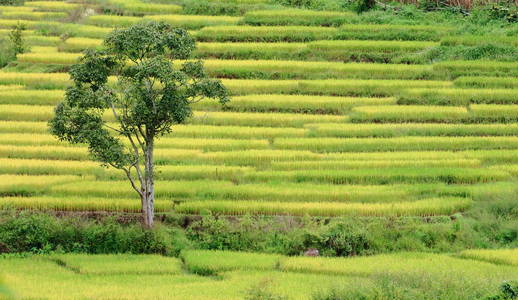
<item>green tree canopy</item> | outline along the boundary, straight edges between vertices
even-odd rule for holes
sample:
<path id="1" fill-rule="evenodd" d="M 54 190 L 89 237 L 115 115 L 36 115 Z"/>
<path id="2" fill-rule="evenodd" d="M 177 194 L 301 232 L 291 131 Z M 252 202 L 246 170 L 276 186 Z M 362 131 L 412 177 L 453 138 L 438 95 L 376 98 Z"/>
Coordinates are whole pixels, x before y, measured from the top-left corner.
<path id="1" fill-rule="evenodd" d="M 154 173 L 153 152 L 155 140 L 165 134 L 171 132 L 173 125 L 185 122 L 192 114 L 191 104 L 207 98 L 225 104 L 229 99 L 227 90 L 219 80 L 209 78 L 201 61 L 187 61 L 179 63 L 173 61 L 188 59 L 195 48 L 195 40 L 183 29 L 175 28 L 163 22 L 142 22 L 125 29 L 114 30 L 105 40 L 103 50 L 87 50 L 79 63 L 71 67 L 70 72 L 73 85 L 67 89 L 64 101 L 58 104 L 55 110 L 55 116 L 50 122 L 50 131 L 62 141 L 87 144 L 92 157 L 106 166 L 110 166 L 124 171 L 132 186 L 141 198 L 144 224 L 149 227 L 153 226 L 154 206 Z M 116 126 L 105 121 L 104 116 L 107 111 L 113 115 Z"/>

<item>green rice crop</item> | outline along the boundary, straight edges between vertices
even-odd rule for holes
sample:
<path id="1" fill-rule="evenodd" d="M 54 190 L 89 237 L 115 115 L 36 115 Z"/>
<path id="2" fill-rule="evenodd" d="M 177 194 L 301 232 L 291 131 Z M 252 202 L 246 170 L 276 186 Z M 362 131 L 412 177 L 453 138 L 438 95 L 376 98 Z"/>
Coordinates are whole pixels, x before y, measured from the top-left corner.
<path id="1" fill-rule="evenodd" d="M 277 201 L 300 202 L 318 202 L 322 201 L 333 202 L 396 202 L 405 199 L 410 200 L 423 191 L 417 191 L 416 186 L 400 185 L 332 185 L 326 184 L 292 183 L 285 182 L 281 184 L 259 183 L 242 183 L 235 185 L 227 181 L 220 181 L 195 180 L 191 181 L 173 181 L 161 182 L 161 184 L 167 184 L 167 188 L 176 190 L 161 189 L 159 199 L 183 201 L 222 199 L 231 200 L 239 202 L 243 200 L 269 201 L 273 199 Z M 53 188 L 53 193 L 64 198 L 71 196 L 115 198 L 124 197 L 132 197 L 131 189 L 124 181 L 98 181 L 84 182 L 85 191 L 80 190 L 81 184 L 68 184 L 62 187 Z M 113 186 L 114 192 L 107 192 L 102 189 Z"/>
<path id="2" fill-rule="evenodd" d="M 14 90 L 6 91 L 0 90 L 0 104 L 11 104 L 46 105 L 52 105 L 56 104 L 62 100 L 64 96 L 64 90 Z"/>
<path id="3" fill-rule="evenodd" d="M 75 37 L 77 38 L 71 37 L 73 38 L 69 38 L 59 46 L 60 51 L 71 52 L 82 52 L 83 50 L 90 49 L 97 49 L 102 47 L 102 40 L 100 39 L 82 38 Z"/>
<path id="4" fill-rule="evenodd" d="M 288 161 L 311 160 L 319 159 L 323 155 L 307 151 L 297 151 L 275 150 L 249 150 L 247 151 L 217 152 L 204 153 L 199 159 L 202 161 L 209 163 L 213 163 L 233 165 L 267 165 L 273 161 Z"/>
<path id="5" fill-rule="evenodd" d="M 86 148 L 77 147 L 59 146 L 39 146 L 37 147 L 31 146 L 0 145 L 0 157 L 16 158 L 35 159 L 44 159 L 59 160 L 63 159 L 70 160 L 85 160 L 89 158 L 88 152 Z"/>
<path id="6" fill-rule="evenodd" d="M 67 87 L 70 83 L 69 75 L 64 73 L 28 73 L 6 72 L 0 72 L 0 84 L 15 85 L 23 85 L 29 87 L 41 88 L 54 89 Z"/>
<path id="7" fill-rule="evenodd" d="M 277 149 L 300 150 L 308 150 L 318 152 L 356 152 L 389 151 L 448 150 L 452 151 L 494 149 L 518 149 L 518 137 L 513 136 L 511 137 L 404 137 L 382 138 L 278 138 L 274 140 L 273 147 Z"/>
<path id="8" fill-rule="evenodd" d="M 454 35 L 450 36 L 446 36 L 441 39 L 441 46 L 457 46 L 461 45 L 470 46 L 474 46 L 488 44 L 500 44 L 507 45 L 518 46 L 518 40 L 512 36 L 486 35 Z"/>
<path id="9" fill-rule="evenodd" d="M 361 169 L 339 170 L 323 170 L 279 171 L 260 171 L 247 174 L 244 178 L 251 182 L 311 182 L 337 184 L 383 184 L 406 183 L 433 183 L 442 182 L 450 184 L 469 184 L 500 181 L 505 180 L 510 178 L 510 174 L 504 171 L 491 169 L 467 168 L 385 168 L 381 169 Z"/>
<path id="10" fill-rule="evenodd" d="M 498 77 L 476 76 L 465 76 L 454 79 L 454 85 L 459 87 L 474 88 L 518 88 L 518 78 L 514 77 Z"/>
<path id="11" fill-rule="evenodd" d="M 147 275 L 158 274 L 180 274 L 182 271 L 182 264 L 180 260 L 176 258 L 160 256 L 161 255 L 143 255 L 125 254 L 109 255 L 69 254 L 65 255 L 53 254 L 50 259 L 58 261 L 60 264 L 81 274 L 100 275 L 131 274 Z"/>
<path id="12" fill-rule="evenodd" d="M 45 106 L 23 105 L 16 105 L 10 104 L 8 105 L 0 105 L 0 120 L 17 121 L 48 121 L 54 115 L 53 106 Z"/>
<path id="13" fill-rule="evenodd" d="M 135 192 L 127 181 L 84 181 L 57 185 L 51 187 L 51 195 L 55 196 L 78 197 L 76 196 L 89 197 L 116 198 L 135 198 L 138 205 L 138 198 Z M 191 199 L 199 194 L 204 195 L 206 190 L 210 190 L 227 186 L 233 186 L 232 182 L 225 181 L 193 180 L 191 181 L 157 181 L 155 190 L 157 199 L 170 200 L 174 200 Z"/>
<path id="14" fill-rule="evenodd" d="M 61 52 L 61 53 L 56 52 L 54 53 L 29 53 L 19 54 L 16 59 L 20 62 L 30 63 L 53 64 L 73 64 L 77 63 L 82 55 L 78 53 L 65 53 Z"/>
<path id="15" fill-rule="evenodd" d="M 80 177 L 68 175 L 66 176 L 39 176 L 17 175 L 5 174 L 7 175 L 0 175 L 0 196 L 29 195 L 46 191 L 55 185 L 59 185 L 80 180 Z"/>
<path id="16" fill-rule="evenodd" d="M 225 41 L 234 42 L 304 42 L 316 40 L 321 40 L 332 39 L 337 32 L 337 28 L 301 26 L 211 26 L 200 29 L 195 35 L 196 39 L 203 42 Z"/>
<path id="17" fill-rule="evenodd" d="M 34 7 L 24 6 L 15 6 L 5 5 L 1 5 L 0 8 L 0 13 L 11 12 L 30 12 L 34 11 Z"/>
<path id="18" fill-rule="evenodd" d="M 306 123 L 325 122 L 342 122 L 345 120 L 345 116 L 323 115 L 289 114 L 290 113 L 248 113 L 226 112 L 206 112 L 196 111 L 191 121 L 192 124 L 209 125 L 217 125 L 232 126 L 236 125 L 243 126 L 279 127 L 303 127 Z"/>
<path id="19" fill-rule="evenodd" d="M 282 260 L 280 268 L 284 271 L 292 272 L 319 273 L 333 274 L 344 276 L 372 276 L 386 274 L 392 274 L 396 276 L 403 274 L 423 274 L 423 272 L 428 272 L 426 278 L 434 277 L 438 278 L 443 277 L 447 274 L 455 273 L 462 278 L 463 285 L 466 278 L 475 278 L 485 277 L 484 281 L 490 280 L 494 280 L 496 286 L 510 274 L 515 270 L 511 268 L 503 270 L 501 266 L 497 266 L 487 263 L 461 259 L 445 254 L 436 254 L 414 253 L 403 252 L 403 253 L 386 254 L 373 256 L 360 256 L 345 258 L 340 258 L 322 257 L 318 258 L 312 257 L 292 257 Z M 451 277 L 447 276 L 446 280 L 451 284 Z"/>
<path id="20" fill-rule="evenodd" d="M 479 60 L 477 61 L 446 61 L 433 64 L 433 68 L 435 72 L 454 78 L 461 76 L 518 76 L 518 63 L 514 62 L 509 62 L 487 61 Z"/>
<path id="21" fill-rule="evenodd" d="M 63 1 L 30 1 L 30 6 L 36 8 L 41 11 L 71 11 L 76 9 L 80 7 L 80 5 L 78 4 L 65 2 Z"/>
<path id="22" fill-rule="evenodd" d="M 197 149 L 205 151 L 227 151 L 234 150 L 257 149 L 265 149 L 269 148 L 269 143 L 267 140 L 253 139 L 249 140 L 239 139 L 212 139 L 190 138 L 165 137 L 157 140 L 155 148 L 160 149 L 164 148 L 187 149 Z"/>
<path id="23" fill-rule="evenodd" d="M 338 80 L 331 79 L 327 80 L 305 80 L 299 81 L 298 91 L 305 94 L 330 95 L 345 96 L 393 96 L 398 94 L 403 88 L 419 88 L 423 87 L 436 88 L 442 88 L 451 86 L 452 82 L 444 81 L 418 80 L 370 80 L 372 79 L 358 80 L 351 79 L 345 80 Z"/>
<path id="24" fill-rule="evenodd" d="M 424 65 L 351 63 L 323 62 L 299 61 L 246 60 L 205 60 L 205 66 L 209 74 L 216 77 L 231 78 L 251 78 L 274 79 L 312 79 L 335 78 L 361 78 L 384 79 L 425 79 L 432 78 L 431 67 Z"/>
<path id="25" fill-rule="evenodd" d="M 351 122 L 378 122 L 382 123 L 397 122 L 437 122 L 452 123 L 461 122 L 469 117 L 469 111 L 464 107 L 425 106 L 413 105 L 401 106 L 395 105 L 393 106 L 366 106 L 356 107 L 352 109 Z"/>
<path id="26" fill-rule="evenodd" d="M 73 211 L 107 211 L 120 212 L 137 213 L 141 212 L 141 204 L 138 198 L 118 198 L 99 198 L 87 196 L 85 197 L 79 197 L 75 196 L 67 197 L 38 196 L 24 197 L 16 197 L 0 197 L 0 208 L 5 209 L 21 209 L 34 210 Z M 158 212 L 170 212 L 173 208 L 173 203 L 165 199 L 156 199 L 155 204 L 155 210 Z"/>
<path id="27" fill-rule="evenodd" d="M 485 163 L 500 163 L 517 162 L 518 158 L 514 156 L 518 154 L 518 150 L 475 150 L 453 151 L 412 151 L 390 152 L 357 152 L 331 153 L 321 156 L 320 159 L 339 160 L 360 160 L 364 161 L 393 160 L 418 160 L 431 159 L 435 160 L 450 159 L 477 159 Z"/>
<path id="28" fill-rule="evenodd" d="M 227 151 L 234 150 L 257 149 L 269 149 L 269 144 L 267 140 L 224 139 L 210 139 L 188 138 L 174 138 L 168 137 L 159 139 L 156 144 L 156 149 L 170 148 L 179 149 L 191 149 L 207 151 Z M 23 145 L 70 145 L 72 144 L 63 143 L 50 134 L 26 134 L 4 133 L 0 135 L 0 144 Z"/>
<path id="29" fill-rule="evenodd" d="M 285 112 L 316 113 L 342 114 L 350 111 L 352 107 L 366 105 L 388 105 L 395 104 L 395 98 L 362 98 L 342 97 L 320 96 L 298 95 L 263 94 L 259 95 L 234 96 L 231 101 L 224 108 L 234 111 L 273 112 Z M 195 105 L 196 109 L 213 110 L 218 110 L 222 106 L 215 102 L 205 101 Z"/>
<path id="30" fill-rule="evenodd" d="M 503 105 L 481 104 L 476 105 L 470 105 L 470 113 L 471 117 L 474 121 L 491 122 L 514 122 L 518 121 L 518 106 L 514 105 Z"/>
<path id="31" fill-rule="evenodd" d="M 27 159 L 0 158 L 0 174 L 13 174 L 36 175 L 73 175 L 84 176 L 93 175 L 98 177 L 104 175 L 108 170 L 101 167 L 99 163 L 94 162 L 76 161 L 69 161 L 55 160 L 51 161 L 47 160 Z"/>
<path id="32" fill-rule="evenodd" d="M 139 0 L 108 0 L 107 4 L 121 10 L 126 14 L 140 15 L 149 14 L 175 14 L 181 12 L 182 8 L 181 6 L 172 4 L 160 4 L 150 3 Z"/>
<path id="33" fill-rule="evenodd" d="M 424 168 L 435 167 L 478 167 L 482 164 L 479 160 L 473 159 L 452 159 L 430 160 L 422 159 L 424 160 L 388 160 L 366 161 L 344 160 L 305 161 L 285 162 L 272 162 L 271 165 L 272 170 L 288 171 L 299 170 L 341 170 L 354 169 L 375 168 L 379 169 L 386 168 L 402 168 L 410 167 L 415 168 L 420 167 Z"/>
<path id="34" fill-rule="evenodd" d="M 68 16 L 66 13 L 60 12 L 33 12 L 15 11 L 13 12 L 1 12 L 0 16 L 5 19 L 30 20 L 54 20 L 63 19 Z"/>
<path id="35" fill-rule="evenodd" d="M 449 89 L 439 89 L 421 88 L 419 89 L 407 89 L 403 90 L 398 99 L 398 103 L 403 104 L 437 105 L 467 105 L 473 103 L 498 104 L 518 104 L 518 90 L 506 89 L 461 89 L 457 88 Z"/>
<path id="36" fill-rule="evenodd" d="M 308 124 L 305 126 L 309 131 L 306 135 L 316 137 L 388 137 L 411 136 L 513 136 L 518 135 L 518 124 L 455 124 L 433 123 L 394 123 L 372 124 L 364 123 L 345 124 L 333 123 L 324 123 L 320 124 Z"/>
<path id="37" fill-rule="evenodd" d="M 91 25 L 105 27 L 126 27 L 143 20 L 143 18 L 139 17 L 128 16 L 106 15 L 93 15 L 86 18 L 85 23 Z"/>
<path id="38" fill-rule="evenodd" d="M 209 250 L 183 250 L 180 256 L 189 271 L 195 273 L 203 275 L 212 275 L 221 272 L 240 269 L 247 270 L 272 270 L 277 268 L 281 256 L 274 254 L 267 254 L 240 252 Z"/>
<path id="39" fill-rule="evenodd" d="M 446 27 L 423 25 L 403 25 L 381 24 L 346 24 L 339 28 L 339 31 L 335 37 L 335 39 L 354 40 L 352 39 L 365 40 L 423 40 L 438 41 L 443 36 L 451 30 L 451 28 Z"/>
<path id="40" fill-rule="evenodd" d="M 251 139 L 255 138 L 260 139 L 272 139 L 278 137 L 303 137 L 308 130 L 300 128 L 261 127 L 239 126 L 222 126 L 200 125 L 176 125 L 169 136 L 176 137 L 201 138 L 221 138 L 244 139 Z M 4 129 L 2 122 L 0 120 L 0 132 L 9 130 L 8 128 Z M 17 126 L 14 123 L 11 127 Z"/>
<path id="41" fill-rule="evenodd" d="M 481 249 L 465 250 L 460 252 L 459 255 L 460 257 L 468 259 L 472 259 L 494 263 L 499 264 L 505 264 L 509 265 L 518 266 L 518 248 L 516 249 Z"/>
<path id="42" fill-rule="evenodd" d="M 197 43 L 197 47 L 194 53 L 196 57 L 205 58 L 238 59 L 273 59 L 296 60 L 309 56 L 307 43 L 290 43 L 246 42 L 202 42 Z M 321 54 L 325 56 L 323 52 Z"/>
<path id="43" fill-rule="evenodd" d="M 41 122 L 19 121 L 0 121 L 0 133 L 48 133 L 48 124 L 45 122 Z"/>
<path id="44" fill-rule="evenodd" d="M 341 41 L 316 41 L 308 44 L 309 49 L 316 51 L 323 51 L 330 52 L 337 56 L 344 52 L 367 52 L 395 54 L 401 53 L 421 51 L 427 48 L 434 47 L 439 43 L 423 41 L 387 41 L 365 40 L 343 40 Z"/>
<path id="45" fill-rule="evenodd" d="M 232 95 L 260 94 L 297 93 L 299 86 L 299 82 L 295 80 L 254 80 L 232 79 L 222 79 L 222 83 L 227 87 Z M 0 83 L 1 81 L 1 72 L 0 74 Z"/>
<path id="46" fill-rule="evenodd" d="M 229 215 L 236 215 L 257 214 L 266 215 L 331 216 L 335 217 L 342 216 L 420 216 L 449 215 L 466 209 L 470 207 L 472 202 L 470 199 L 462 198 L 435 198 L 409 202 L 403 202 L 386 204 L 382 203 L 370 203 L 366 204 L 354 203 L 344 203 L 310 202 L 306 203 L 294 202 L 268 202 L 242 201 L 238 203 L 231 201 L 220 201 L 214 200 L 186 202 L 182 203 L 175 207 L 175 211 L 182 213 L 198 214 L 202 211 L 208 210 L 217 213 Z"/>
<path id="47" fill-rule="evenodd" d="M 253 11 L 247 12 L 243 18 L 243 22 L 246 24 L 258 26 L 280 26 L 293 25 L 316 26 L 339 26 L 347 22 L 354 17 L 354 14 L 347 12 L 321 11 L 294 9 L 285 9 L 281 10 L 269 10 Z"/>
<path id="48" fill-rule="evenodd" d="M 143 17 L 145 19 L 159 21 L 163 21 L 177 27 L 181 27 L 185 29 L 197 29 L 208 26 L 229 25 L 235 25 L 241 19 L 240 17 L 224 16 L 212 16 L 190 15 L 155 15 Z"/>

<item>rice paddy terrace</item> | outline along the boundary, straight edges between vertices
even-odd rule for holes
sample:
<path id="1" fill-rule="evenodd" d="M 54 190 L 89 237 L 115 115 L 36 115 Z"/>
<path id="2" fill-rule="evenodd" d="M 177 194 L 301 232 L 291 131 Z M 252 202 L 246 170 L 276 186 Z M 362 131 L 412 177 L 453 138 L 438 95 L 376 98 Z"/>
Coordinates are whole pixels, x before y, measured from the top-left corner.
<path id="1" fill-rule="evenodd" d="M 294 9 L 250 10 L 242 16 L 207 16 L 183 14 L 180 5 L 111 0 L 102 4 L 116 9 L 122 16 L 99 13 L 100 4 L 56 1 L 27 1 L 24 6 L 0 7 L 0 34 L 5 36 L 13 25 L 23 24 L 30 51 L 17 56 L 16 68 L 6 66 L 0 75 L 0 207 L 47 210 L 139 212 L 139 204 L 122 173 L 101 167 L 89 159 L 86 147 L 72 146 L 58 141 L 48 133 L 47 122 L 53 114 L 53 106 L 62 99 L 69 80 L 66 67 L 76 62 L 84 49 L 102 47 L 102 40 L 111 30 L 145 20 L 160 20 L 189 29 L 197 41 L 196 58 L 202 58 L 211 76 L 221 78 L 233 95 L 231 102 L 223 108 L 211 101 L 197 103 L 190 124 L 178 126 L 157 144 L 158 169 L 157 208 L 160 212 L 199 213 L 205 210 L 231 215 L 246 214 L 316 216 L 424 216 L 451 215 L 463 211 L 490 194 L 513 190 L 518 169 L 518 94 L 517 63 L 486 61 L 444 61 L 419 65 L 411 58 L 432 47 L 462 44 L 471 45 L 484 42 L 484 36 L 459 35 L 452 27 L 425 25 L 351 24 L 355 17 L 353 13 L 298 10 Z M 71 11 L 87 6 L 78 21 L 71 21 Z M 502 36 L 498 42 L 514 46 L 517 40 Z M 244 1 L 257 6 L 264 1 Z"/>
<path id="2" fill-rule="evenodd" d="M 175 126 L 172 132 L 157 142 L 156 210 L 160 213 L 238 215 L 341 217 L 438 217 L 445 222 L 484 201 L 494 201 L 517 192 L 518 160 L 518 63 L 483 60 L 448 60 L 428 61 L 422 56 L 438 47 L 472 46 L 486 43 L 489 37 L 467 34 L 449 25 L 404 25 L 361 23 L 355 13 L 293 9 L 272 5 L 270 0 L 216 0 L 212 3 L 235 3 L 242 11 L 228 15 L 198 15 L 182 6 L 182 0 L 163 3 L 134 0 L 83 1 L 26 1 L 23 6 L 0 6 L 0 42 L 16 24 L 24 25 L 23 37 L 30 49 L 0 71 L 0 208 L 45 211 L 100 211 L 138 213 L 141 205 L 122 172 L 102 167 L 90 159 L 86 146 L 62 143 L 49 133 L 47 123 L 70 82 L 67 72 L 86 49 L 103 47 L 102 39 L 113 30 L 145 20 L 160 20 L 188 29 L 198 44 L 193 57 L 203 59 L 210 76 L 221 79 L 233 96 L 225 107 L 211 101 L 197 103 L 188 124 Z M 316 258 L 216 251 L 184 250 L 179 258 L 155 256 L 58 254 L 0 259 L 0 298 L 14 296 L 32 299 L 104 299 L 108 298 L 169 299 L 173 289 L 177 299 L 243 299 L 243 291 L 269 277 L 274 292 L 296 299 L 309 299 L 316 291 L 334 286 L 348 287 L 352 293 L 362 291 L 386 293 L 393 284 L 407 284 L 416 298 L 422 296 L 416 286 L 438 292 L 425 299 L 459 299 L 467 295 L 476 300 L 496 290 L 501 281 L 516 278 L 518 261 L 516 250 L 468 250 L 454 254 L 401 253 L 351 258 Z M 491 36 L 492 42 L 511 47 L 518 46 L 516 36 Z"/>

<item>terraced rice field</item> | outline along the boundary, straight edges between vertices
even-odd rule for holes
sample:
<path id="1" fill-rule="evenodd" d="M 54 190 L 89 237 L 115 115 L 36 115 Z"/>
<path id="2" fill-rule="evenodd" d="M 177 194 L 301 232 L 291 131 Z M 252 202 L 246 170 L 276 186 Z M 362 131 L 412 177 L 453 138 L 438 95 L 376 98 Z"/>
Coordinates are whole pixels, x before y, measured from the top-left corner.
<path id="1" fill-rule="evenodd" d="M 181 259 L 151 255 L 89 255 L 79 254 L 36 256 L 25 258 L 0 258 L 0 269 L 4 276 L 0 295 L 16 295 L 24 299 L 41 298 L 47 299 L 110 298 L 116 295 L 120 299 L 148 299 L 244 299 L 250 289 L 255 287 L 291 299 L 312 299 L 320 293 L 334 289 L 353 295 L 373 296 L 379 293 L 389 294 L 394 286 L 383 288 L 386 279 L 403 289 L 396 291 L 408 296 L 432 298 L 446 295 L 461 298 L 469 295 L 481 299 L 485 296 L 496 292 L 496 287 L 501 281 L 517 275 L 516 269 L 511 263 L 493 264 L 483 261 L 443 254 L 403 253 L 368 257 L 340 258 L 288 257 L 278 255 L 236 252 L 190 250 L 181 252 Z"/>
<path id="2" fill-rule="evenodd" d="M 194 115 L 188 124 L 179 126 L 157 143 L 157 211 L 196 214 L 207 210 L 230 215 L 248 214 L 314 216 L 424 216 L 451 215 L 469 209 L 483 195 L 499 191 L 499 187 L 512 187 L 518 174 L 518 97 L 517 64 L 487 61 L 445 61 L 432 64 L 399 64 L 397 59 L 439 46 L 470 45 L 479 43 L 480 37 L 451 35 L 454 29 L 449 26 L 369 24 L 352 24 L 353 13 L 293 9 L 267 10 L 266 1 L 240 1 L 249 11 L 239 16 L 207 16 L 187 14 L 180 5 L 110 0 L 101 4 L 118 14 L 99 14 L 91 10 L 77 22 L 69 22 L 70 12 L 82 7 L 96 9 L 101 2 L 28 1 L 22 7 L 0 7 L 0 36 L 6 36 L 12 26 L 19 22 L 25 25 L 24 37 L 31 48 L 29 52 L 19 55 L 15 64 L 27 67 L 22 71 L 8 68 L 0 72 L 0 207 L 45 210 L 139 212 L 139 203 L 122 173 L 101 167 L 90 160 L 85 146 L 72 146 L 58 141 L 48 133 L 46 122 L 53 116 L 53 106 L 61 100 L 70 81 L 65 71 L 87 48 L 102 48 L 102 40 L 111 30 L 145 20 L 160 20 L 188 29 L 198 42 L 194 58 L 202 58 L 210 75 L 221 79 L 234 96 L 228 105 L 221 107 L 208 101 L 196 104 Z M 502 43 L 514 44 L 513 38 L 502 38 Z M 45 67 L 53 67 L 54 73 L 41 73 Z"/>

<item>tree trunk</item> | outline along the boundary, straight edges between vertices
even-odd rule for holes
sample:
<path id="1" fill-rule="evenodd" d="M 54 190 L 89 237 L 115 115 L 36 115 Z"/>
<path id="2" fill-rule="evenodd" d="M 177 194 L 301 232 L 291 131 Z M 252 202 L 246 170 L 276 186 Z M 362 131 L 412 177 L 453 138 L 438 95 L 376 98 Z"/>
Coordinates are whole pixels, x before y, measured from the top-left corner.
<path id="1" fill-rule="evenodd" d="M 154 164 L 153 160 L 154 142 L 152 136 L 147 143 L 147 147 L 145 155 L 145 164 L 144 185 L 142 188 L 142 198 L 141 196 L 142 204 L 143 222 L 144 226 L 148 228 L 152 228 L 154 223 L 154 200 L 155 196 L 154 187 Z"/>

